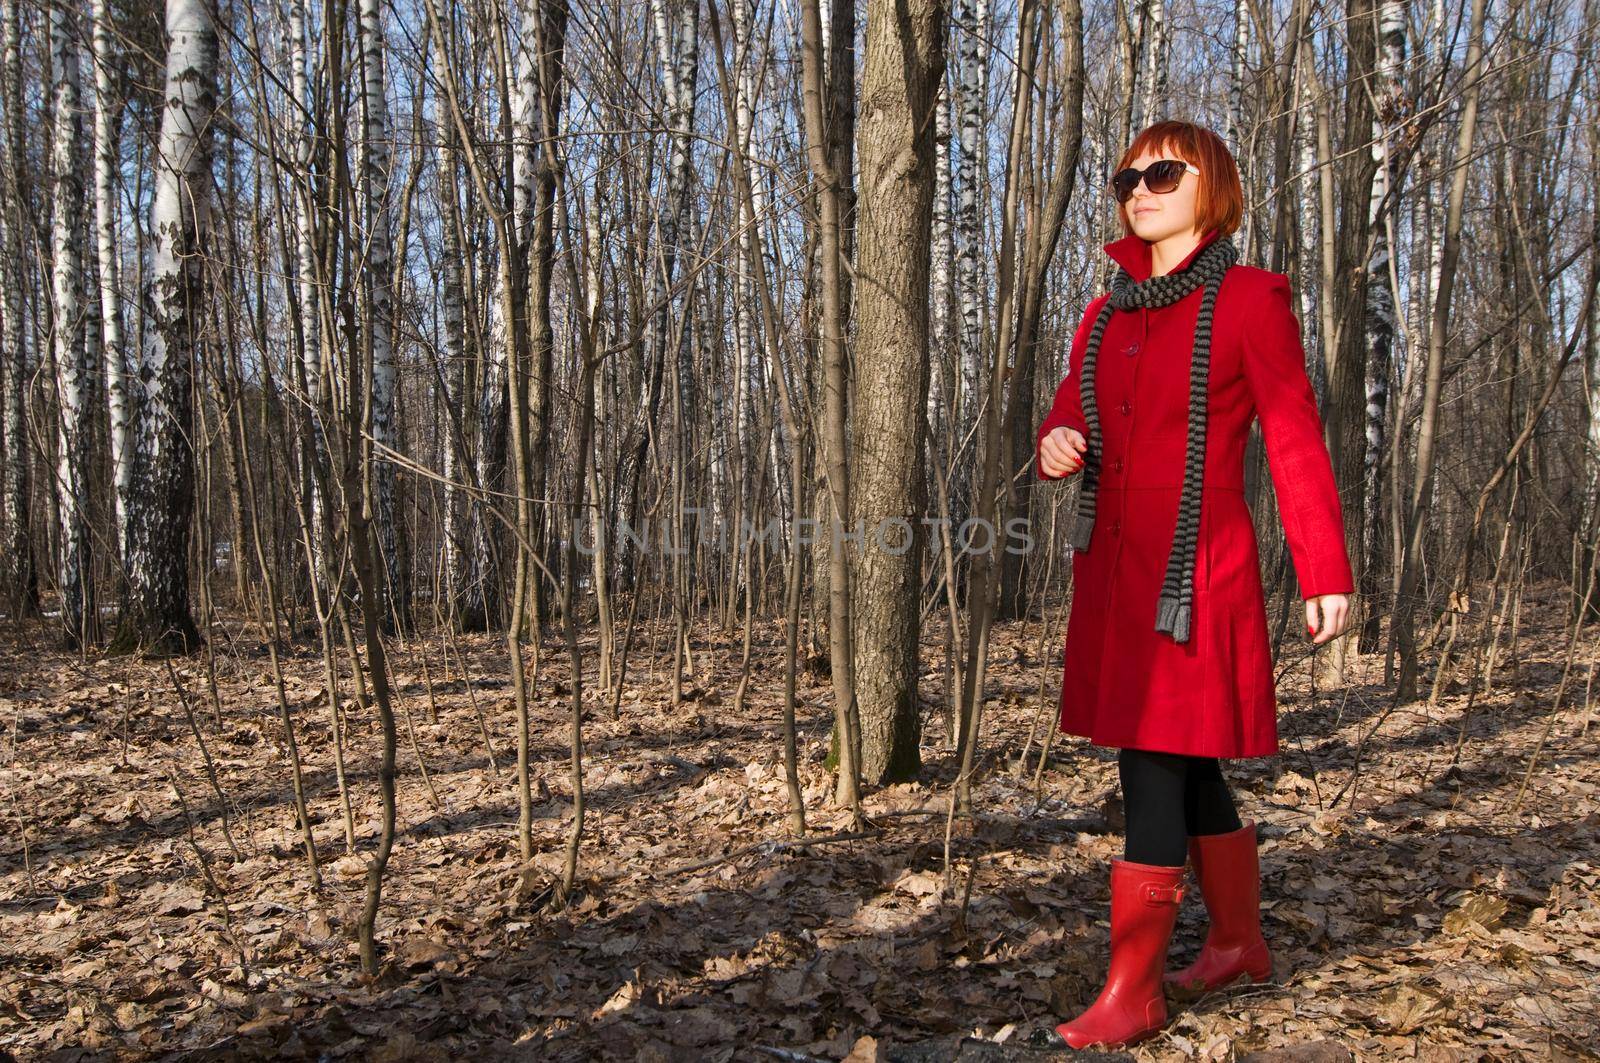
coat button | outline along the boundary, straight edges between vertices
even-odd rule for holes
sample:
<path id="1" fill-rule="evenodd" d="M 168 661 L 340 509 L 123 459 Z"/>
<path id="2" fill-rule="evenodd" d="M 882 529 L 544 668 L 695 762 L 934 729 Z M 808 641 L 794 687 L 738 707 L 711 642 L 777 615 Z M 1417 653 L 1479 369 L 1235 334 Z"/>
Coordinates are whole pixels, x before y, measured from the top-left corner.
<path id="1" fill-rule="evenodd" d="M 1128 343 L 1124 349 L 1124 353 L 1129 356 L 1137 354 L 1140 348 L 1140 342 L 1135 340 Z"/>
<path id="2" fill-rule="evenodd" d="M 1123 469 L 1123 460 L 1119 457 L 1113 460 L 1112 466 L 1113 470 L 1120 473 Z"/>
<path id="3" fill-rule="evenodd" d="M 1113 521 L 1110 531 L 1114 535 L 1120 535 L 1120 521 Z"/>
<path id="4" fill-rule="evenodd" d="M 1125 399 L 1121 404 L 1120 408 L 1121 412 L 1125 415 L 1131 414 L 1131 402 Z"/>

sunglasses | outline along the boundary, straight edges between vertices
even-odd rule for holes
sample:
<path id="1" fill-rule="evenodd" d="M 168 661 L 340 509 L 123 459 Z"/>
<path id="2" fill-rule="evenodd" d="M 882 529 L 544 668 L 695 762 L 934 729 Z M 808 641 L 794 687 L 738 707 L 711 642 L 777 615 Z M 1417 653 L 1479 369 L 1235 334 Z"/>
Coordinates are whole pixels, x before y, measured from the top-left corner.
<path id="1" fill-rule="evenodd" d="M 1199 169 L 1186 161 L 1163 159 L 1152 163 L 1143 170 L 1130 167 L 1122 170 L 1114 176 L 1111 186 L 1119 203 L 1124 203 L 1131 197 L 1142 178 L 1146 188 L 1152 193 L 1159 194 L 1169 193 L 1177 188 L 1185 172 L 1200 174 Z"/>

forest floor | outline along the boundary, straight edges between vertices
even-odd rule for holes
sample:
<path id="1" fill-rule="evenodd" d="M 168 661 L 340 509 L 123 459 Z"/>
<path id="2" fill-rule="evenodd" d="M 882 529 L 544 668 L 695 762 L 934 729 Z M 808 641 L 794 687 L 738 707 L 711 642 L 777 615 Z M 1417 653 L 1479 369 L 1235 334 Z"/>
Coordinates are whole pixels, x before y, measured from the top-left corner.
<path id="1" fill-rule="evenodd" d="M 735 713 L 740 641 L 696 630 L 689 698 L 674 711 L 659 652 L 670 626 L 637 638 L 618 717 L 596 700 L 584 722 L 586 816 L 577 894 L 559 915 L 520 900 L 515 731 L 504 643 L 464 636 L 465 680 L 441 637 L 395 639 L 390 650 L 401 709 L 397 838 L 382 895 L 379 976 L 362 977 L 355 931 L 379 826 L 377 721 L 349 705 L 346 761 L 358 845 L 348 853 L 316 640 L 297 639 L 284 663 L 324 884 L 311 887 L 267 648 L 249 626 L 214 630 L 215 700 L 204 655 L 176 662 L 205 750 L 162 662 L 78 659 L 51 648 L 47 628 L 3 622 L 0 640 L 0 1059 L 642 1059 L 908 1059 L 959 1058 L 1029 1058 L 1029 1040 L 1079 1011 L 1098 992 L 1106 956 L 1107 860 L 1122 853 L 1114 751 L 1058 735 L 1040 779 L 1014 765 L 1038 720 L 1051 725 L 1060 672 L 1059 625 L 1006 623 L 994 639 L 976 823 L 951 837 L 953 892 L 944 896 L 945 797 L 958 765 L 942 741 L 940 636 L 925 633 L 923 781 L 871 791 L 864 803 L 879 835 L 800 847 L 739 847 L 787 838 L 782 752 L 782 637 L 775 626 L 758 631 L 748 698 Z M 1264 929 L 1276 955 L 1273 981 L 1173 1003 L 1167 1030 L 1128 1054 L 1137 1059 L 1600 1059 L 1600 725 L 1586 711 L 1587 656 L 1553 713 L 1562 668 L 1564 589 L 1530 588 L 1514 649 L 1467 719 L 1459 767 L 1450 768 L 1468 698 L 1458 685 L 1437 705 L 1390 708 L 1381 653 L 1352 660 L 1346 682 L 1312 691 L 1307 643 L 1286 647 L 1280 691 L 1281 755 L 1226 764 L 1244 816 L 1260 824 Z M 570 820 L 568 664 L 554 632 L 532 691 L 534 881 L 558 873 Z M 825 676 L 800 674 L 801 779 L 813 837 L 847 831 L 823 765 L 832 704 Z M 1187 963 L 1205 932 L 1197 888 L 1183 907 L 1169 965 Z M 1544 743 L 1520 808 L 1514 803 L 1532 752 Z M 403 719 L 412 720 L 426 780 Z"/>

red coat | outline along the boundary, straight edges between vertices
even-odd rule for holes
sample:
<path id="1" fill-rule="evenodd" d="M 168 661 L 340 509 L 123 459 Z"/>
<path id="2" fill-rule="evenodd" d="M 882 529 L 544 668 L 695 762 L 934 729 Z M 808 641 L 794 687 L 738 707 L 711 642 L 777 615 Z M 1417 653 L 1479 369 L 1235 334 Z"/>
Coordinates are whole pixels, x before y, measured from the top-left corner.
<path id="1" fill-rule="evenodd" d="M 1112 312 L 1097 358 L 1096 398 L 1103 443 L 1096 520 L 1089 547 L 1072 553 L 1074 596 L 1066 636 L 1059 728 L 1097 744 L 1230 758 L 1271 755 L 1278 750 L 1274 684 L 1255 530 L 1244 492 L 1244 452 L 1252 420 L 1260 416 L 1266 454 L 1295 570 L 1304 597 L 1355 590 L 1344 542 L 1342 511 L 1285 275 L 1239 264 L 1225 274 L 1214 306 L 1206 447 L 1190 638 L 1181 644 L 1154 628 L 1156 608 L 1176 522 L 1183 472 L 1193 331 L 1203 292 L 1198 289 L 1167 307 Z M 1062 424 L 1088 435 L 1078 387 L 1088 334 L 1108 294 L 1091 301 L 1073 338 L 1068 369 L 1035 444 Z M 1150 244 L 1132 233 L 1103 247 L 1139 281 L 1150 277 Z"/>

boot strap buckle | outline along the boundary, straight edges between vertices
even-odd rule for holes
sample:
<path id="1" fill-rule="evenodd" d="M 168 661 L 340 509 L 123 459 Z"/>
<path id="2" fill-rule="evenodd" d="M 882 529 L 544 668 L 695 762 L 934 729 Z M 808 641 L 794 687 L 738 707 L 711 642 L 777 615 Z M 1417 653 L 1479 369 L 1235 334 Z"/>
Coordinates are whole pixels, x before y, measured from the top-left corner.
<path id="1" fill-rule="evenodd" d="M 1165 902 L 1180 903 L 1185 891 L 1184 887 L 1180 885 L 1167 887 L 1161 886 L 1155 883 L 1144 883 L 1144 897 L 1150 904 L 1159 904 Z"/>

